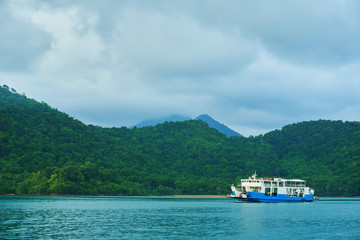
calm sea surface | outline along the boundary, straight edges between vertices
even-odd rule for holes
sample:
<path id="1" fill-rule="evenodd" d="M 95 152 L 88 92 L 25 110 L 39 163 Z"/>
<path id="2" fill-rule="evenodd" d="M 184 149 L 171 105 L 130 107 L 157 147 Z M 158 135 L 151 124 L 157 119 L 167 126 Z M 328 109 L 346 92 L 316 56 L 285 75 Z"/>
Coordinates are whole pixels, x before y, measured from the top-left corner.
<path id="1" fill-rule="evenodd" d="M 334 198 L 322 198 L 318 201 L 310 203 L 238 203 L 232 199 L 222 198 L 191 198 L 169 197 L 103 197 L 43 196 L 39 197 L 29 196 L 0 196 L 0 239 L 243 239 L 250 238 L 279 239 L 283 238 L 294 239 L 360 239 L 360 202 L 356 199 Z"/>

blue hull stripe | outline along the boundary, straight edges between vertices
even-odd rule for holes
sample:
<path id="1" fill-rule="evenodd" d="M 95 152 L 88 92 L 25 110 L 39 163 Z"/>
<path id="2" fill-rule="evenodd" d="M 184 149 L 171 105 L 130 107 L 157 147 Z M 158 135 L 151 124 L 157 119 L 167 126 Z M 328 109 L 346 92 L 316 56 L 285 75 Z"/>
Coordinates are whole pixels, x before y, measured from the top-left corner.
<path id="1" fill-rule="evenodd" d="M 303 197 L 295 197 L 287 196 L 284 194 L 279 194 L 276 196 L 267 196 L 263 193 L 255 192 L 247 192 L 247 201 L 258 202 L 310 202 L 314 200 L 314 195 L 312 194 L 308 194 Z"/>

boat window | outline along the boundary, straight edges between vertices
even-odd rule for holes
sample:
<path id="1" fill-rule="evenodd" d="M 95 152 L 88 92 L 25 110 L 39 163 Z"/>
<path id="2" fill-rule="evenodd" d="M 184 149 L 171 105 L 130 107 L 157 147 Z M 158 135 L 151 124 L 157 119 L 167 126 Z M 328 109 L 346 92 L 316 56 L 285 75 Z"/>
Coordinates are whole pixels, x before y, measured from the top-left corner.
<path id="1" fill-rule="evenodd" d="M 265 187 L 270 187 L 271 185 L 272 184 L 268 181 L 265 181 L 264 183 Z"/>
<path id="2" fill-rule="evenodd" d="M 283 182 L 279 182 L 279 187 L 283 187 Z"/>
<path id="3" fill-rule="evenodd" d="M 277 188 L 273 188 L 272 196 L 277 196 L 278 190 Z"/>
<path id="4" fill-rule="evenodd" d="M 269 196 L 270 194 L 270 188 L 265 188 L 265 195 Z"/>

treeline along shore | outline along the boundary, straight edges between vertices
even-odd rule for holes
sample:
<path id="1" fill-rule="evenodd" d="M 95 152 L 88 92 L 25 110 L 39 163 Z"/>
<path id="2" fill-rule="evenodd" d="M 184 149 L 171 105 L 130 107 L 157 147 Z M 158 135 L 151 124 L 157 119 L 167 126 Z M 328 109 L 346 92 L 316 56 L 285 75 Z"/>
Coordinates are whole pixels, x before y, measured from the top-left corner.
<path id="1" fill-rule="evenodd" d="M 28 98 L 5 85 L 0 88 L 0 194 L 73 194 L 96 195 L 100 194 L 123 195 L 225 195 L 230 192 L 230 185 L 238 183 L 241 178 L 247 178 L 255 168 L 261 177 L 301 178 L 306 180 L 308 185 L 313 188 L 317 196 L 360 196 L 360 122 L 350 122 L 323 120 L 302 122 L 288 125 L 279 130 L 255 137 L 227 137 L 200 120 L 194 120 L 175 122 L 166 122 L 153 127 L 133 128 L 106 128 L 85 124 L 51 107 L 47 104 Z"/>

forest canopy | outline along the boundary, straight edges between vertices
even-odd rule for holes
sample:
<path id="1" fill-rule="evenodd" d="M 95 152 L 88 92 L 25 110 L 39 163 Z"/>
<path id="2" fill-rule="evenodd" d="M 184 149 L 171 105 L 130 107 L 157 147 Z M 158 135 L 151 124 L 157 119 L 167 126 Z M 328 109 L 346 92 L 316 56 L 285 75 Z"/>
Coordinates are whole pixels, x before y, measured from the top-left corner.
<path id="1" fill-rule="evenodd" d="M 302 122 L 285 126 L 281 130 L 277 130 L 255 137 L 227 137 L 200 120 L 194 120 L 175 122 L 167 122 L 151 127 L 129 129 L 124 127 L 120 128 L 105 128 L 85 124 L 51 107 L 45 103 L 30 99 L 4 85 L 0 90 L 0 194 L 51 194 L 73 194 L 152 195 L 193 194 L 226 194 L 230 192 L 230 185 L 251 175 L 254 170 L 262 177 L 300 178 L 307 180 L 307 185 L 314 188 L 317 196 L 360 196 L 360 122 L 350 122 L 323 120 Z"/>

